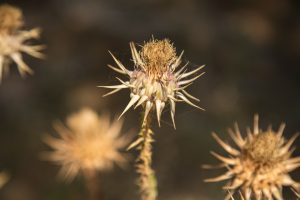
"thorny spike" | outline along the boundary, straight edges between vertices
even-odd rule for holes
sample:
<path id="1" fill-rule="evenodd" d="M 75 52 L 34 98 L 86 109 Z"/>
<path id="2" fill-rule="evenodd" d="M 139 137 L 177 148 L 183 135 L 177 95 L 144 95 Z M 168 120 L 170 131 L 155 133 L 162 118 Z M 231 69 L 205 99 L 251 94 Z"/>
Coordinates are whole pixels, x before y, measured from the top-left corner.
<path id="1" fill-rule="evenodd" d="M 206 164 L 202 165 L 202 168 L 205 169 L 215 169 L 227 167 L 228 166 L 224 163 L 220 163 L 222 164 L 214 165 L 210 165 Z"/>
<path id="2" fill-rule="evenodd" d="M 188 97 L 196 101 L 200 102 L 201 101 L 197 98 L 188 93 L 187 91 L 183 90 L 181 91 Z"/>
<path id="3" fill-rule="evenodd" d="M 271 192 L 270 193 L 269 189 L 265 188 L 263 188 L 263 192 L 265 196 L 266 196 L 268 200 L 273 200 Z"/>
<path id="4" fill-rule="evenodd" d="M 213 137 L 224 149 L 225 150 L 229 153 L 235 156 L 239 155 L 239 151 L 237 151 L 237 150 L 233 148 L 222 140 L 214 131 L 212 134 Z"/>
<path id="5" fill-rule="evenodd" d="M 230 171 L 229 171 L 224 174 L 214 178 L 205 179 L 204 181 L 207 182 L 217 182 L 221 181 L 226 180 L 232 177 L 233 173 Z"/>
<path id="6" fill-rule="evenodd" d="M 230 185 L 222 187 L 224 188 L 222 189 L 227 189 L 225 190 L 231 189 L 229 190 L 234 189 L 235 189 L 241 186 L 244 182 L 243 180 L 239 179 L 235 178 L 237 179 L 234 179 L 234 180 Z"/>
<path id="7" fill-rule="evenodd" d="M 143 142 L 144 138 L 140 137 L 137 139 L 137 140 L 130 144 L 126 150 L 128 151 L 133 148 L 137 146 L 142 142 Z"/>
<path id="8" fill-rule="evenodd" d="M 229 165 L 233 165 L 236 164 L 236 160 L 235 159 L 227 158 L 216 153 L 212 151 L 211 150 L 211 154 L 218 159 L 223 162 Z"/>
<path id="9" fill-rule="evenodd" d="M 121 118 L 124 113 L 126 113 L 127 110 L 135 103 L 139 100 L 140 96 L 138 95 L 133 95 L 133 96 L 128 104 L 122 113 L 119 117 L 118 120 Z"/>
<path id="10" fill-rule="evenodd" d="M 22 57 L 22 55 L 18 53 L 14 53 L 16 54 L 12 54 L 11 57 L 17 64 L 18 65 L 18 69 L 22 77 L 23 75 L 23 78 L 26 74 L 26 72 L 30 74 L 33 74 L 33 72 L 23 60 Z"/>
<path id="11" fill-rule="evenodd" d="M 244 142 L 244 139 L 242 138 L 240 130 L 237 122 L 234 123 L 234 128 L 237 136 L 239 139 L 240 140 Z"/>
<path id="12" fill-rule="evenodd" d="M 184 86 L 180 87 L 174 89 L 174 91 L 181 91 L 185 89 L 189 86 L 193 84 L 194 83 L 191 83 Z"/>
<path id="13" fill-rule="evenodd" d="M 242 147 L 244 143 L 242 139 L 238 137 L 238 134 L 234 132 L 230 127 L 228 130 L 228 132 L 230 136 L 238 147 L 241 148 Z"/>
<path id="14" fill-rule="evenodd" d="M 282 194 L 281 193 L 276 186 L 272 186 L 271 189 L 272 194 L 273 194 L 276 199 L 277 200 L 282 200 Z"/>
<path id="15" fill-rule="evenodd" d="M 282 148 L 281 151 L 281 153 L 285 153 L 288 152 L 291 146 L 299 135 L 299 133 L 295 133 L 297 134 L 294 134 Z"/>
<path id="16" fill-rule="evenodd" d="M 183 85 L 188 84 L 194 81 L 206 73 L 204 72 L 202 72 L 202 73 L 193 78 L 192 78 L 188 80 L 183 80 L 178 82 L 178 85 L 181 85 L 179 86 Z"/>
<path id="17" fill-rule="evenodd" d="M 183 50 L 179 56 L 171 66 L 171 69 L 173 69 L 173 71 L 180 65 L 182 56 L 184 52 Z"/>
<path id="18" fill-rule="evenodd" d="M 286 124 L 285 123 L 281 123 L 277 132 L 278 133 L 278 137 L 281 137 L 284 131 Z"/>
<path id="19" fill-rule="evenodd" d="M 145 71 L 144 64 L 141 59 L 139 54 L 136 49 L 134 42 L 130 42 L 130 47 L 134 63 L 136 65 L 141 66 Z"/>
<path id="20" fill-rule="evenodd" d="M 156 106 L 156 110 L 158 123 L 158 124 L 160 128 L 160 119 L 162 111 L 162 102 L 160 100 L 156 100 L 155 102 Z"/>
<path id="21" fill-rule="evenodd" d="M 109 86 L 96 86 L 101 88 L 116 89 L 122 89 L 127 88 L 129 87 L 123 84 L 119 85 L 115 85 Z"/>
<path id="22" fill-rule="evenodd" d="M 255 196 L 256 200 L 261 200 L 262 194 L 262 192 L 260 191 L 254 191 Z"/>
<path id="23" fill-rule="evenodd" d="M 147 101 L 146 104 L 145 108 L 145 112 L 143 121 L 145 121 L 145 120 L 147 117 L 152 107 L 152 103 L 149 101 Z"/>
<path id="24" fill-rule="evenodd" d="M 171 99 L 169 100 L 170 104 L 170 112 L 172 121 L 174 128 L 175 129 L 176 129 L 175 118 L 175 104 L 174 100 Z"/>
<path id="25" fill-rule="evenodd" d="M 142 96 L 134 108 L 135 109 L 142 104 L 148 99 L 148 96 L 144 95 L 145 96 Z"/>
<path id="26" fill-rule="evenodd" d="M 113 66 L 109 64 L 107 66 L 117 72 L 122 74 L 126 74 L 126 72 Z"/>
<path id="27" fill-rule="evenodd" d="M 178 97 L 182 99 L 184 101 L 192 106 L 204 111 L 205 109 L 202 108 L 194 104 L 190 101 L 181 93 L 177 92 Z"/>
<path id="28" fill-rule="evenodd" d="M 41 59 L 45 58 L 45 55 L 39 52 L 39 50 L 42 50 L 46 47 L 43 45 L 30 46 L 22 45 L 20 48 L 20 50 L 34 57 Z"/>
<path id="29" fill-rule="evenodd" d="M 106 97 L 115 93 L 121 90 L 123 88 L 119 88 L 112 90 L 112 91 L 107 93 L 102 96 L 102 97 Z"/>
<path id="30" fill-rule="evenodd" d="M 129 84 L 128 80 L 127 82 L 125 82 L 119 78 L 117 77 L 115 78 L 118 80 L 123 84 L 128 87 L 134 88 L 136 86 Z"/>
<path id="31" fill-rule="evenodd" d="M 188 61 L 184 66 L 183 66 L 176 72 L 175 73 L 175 78 L 176 76 L 178 80 L 180 77 L 180 75 L 185 68 L 186 68 L 189 63 Z"/>
<path id="32" fill-rule="evenodd" d="M 128 74 L 129 74 L 128 71 L 120 61 L 109 51 L 110 55 L 111 55 L 115 62 L 121 70 L 122 70 Z"/>
<path id="33" fill-rule="evenodd" d="M 197 72 L 205 67 L 205 65 L 203 65 L 201 66 L 196 69 L 189 72 L 185 73 L 181 75 L 180 79 L 187 77 Z"/>
<path id="34" fill-rule="evenodd" d="M 246 188 L 244 194 L 245 192 L 245 200 L 250 200 L 251 194 L 252 193 L 250 188 Z"/>

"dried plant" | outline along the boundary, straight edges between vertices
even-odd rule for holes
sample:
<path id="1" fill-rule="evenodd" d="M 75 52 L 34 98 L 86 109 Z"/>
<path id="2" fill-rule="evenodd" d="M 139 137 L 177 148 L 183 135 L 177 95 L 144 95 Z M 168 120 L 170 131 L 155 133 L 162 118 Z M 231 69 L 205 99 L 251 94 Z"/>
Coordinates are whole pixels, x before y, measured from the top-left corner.
<path id="1" fill-rule="evenodd" d="M 130 46 L 135 69 L 132 71 L 128 69 L 112 54 L 112 56 L 118 67 L 108 66 L 117 72 L 128 76 L 129 81 L 124 81 L 118 78 L 121 84 L 112 86 L 98 86 L 101 87 L 114 89 L 104 96 L 112 95 L 122 89 L 127 88 L 131 91 L 130 95 L 131 99 L 122 113 L 120 117 L 130 108 L 135 104 L 135 108 L 141 105 L 144 109 L 141 129 L 138 136 L 138 139 L 131 144 L 127 149 L 136 148 L 141 151 L 138 157 L 136 166 L 139 177 L 138 184 L 140 188 L 142 200 L 153 200 L 157 198 L 157 184 L 154 170 L 151 168 L 152 160 L 152 151 L 153 133 L 151 129 L 151 111 L 156 110 L 156 116 L 160 127 L 161 116 L 163 109 L 169 101 L 170 107 L 171 118 L 175 129 L 175 102 L 182 101 L 202 110 L 202 108 L 192 103 L 192 100 L 198 101 L 200 100 L 190 94 L 185 90 L 195 80 L 204 74 L 204 72 L 191 78 L 189 77 L 194 75 L 205 66 L 201 66 L 191 71 L 186 70 L 188 63 L 181 67 L 181 60 L 183 52 L 177 57 L 175 48 L 168 39 L 160 40 L 153 39 L 141 46 L 141 51 L 137 50 L 134 43 L 130 41 Z"/>
<path id="2" fill-rule="evenodd" d="M 108 66 L 120 74 L 128 75 L 130 81 L 124 81 L 118 78 L 121 84 L 112 86 L 98 86 L 101 87 L 115 89 L 103 96 L 110 95 L 124 88 L 129 88 L 131 92 L 130 95 L 131 99 L 126 107 L 120 117 L 130 108 L 136 103 L 135 108 L 141 105 L 143 106 L 145 110 L 144 119 L 146 119 L 152 108 L 155 107 L 157 116 L 158 123 L 160 126 L 160 120 L 163 109 L 168 102 L 170 103 L 170 112 L 173 124 L 175 129 L 175 122 L 174 118 L 175 114 L 175 102 L 179 102 L 182 101 L 202 110 L 204 109 L 191 102 L 193 100 L 198 101 L 200 100 L 188 93 L 185 89 L 195 80 L 204 74 L 203 72 L 196 76 L 189 79 L 190 76 L 194 75 L 205 66 L 201 66 L 191 71 L 186 70 L 188 63 L 181 67 L 183 51 L 178 57 L 176 54 L 176 49 L 170 42 L 168 39 L 160 40 L 153 39 L 144 44 L 139 52 L 137 50 L 134 43 L 130 41 L 130 45 L 134 67 L 133 71 L 128 70 L 113 54 L 111 54 L 118 67 L 119 68 L 109 65 Z"/>
<path id="3" fill-rule="evenodd" d="M 36 28 L 28 31 L 22 30 L 20 29 L 23 24 L 23 18 L 22 11 L 15 7 L 11 6 L 7 4 L 2 4 L 4 5 L 0 5 L 0 82 L 2 79 L 3 73 L 8 73 L 9 69 L 9 65 L 12 60 L 17 64 L 19 72 L 23 77 L 27 74 L 33 74 L 33 71 L 29 67 L 23 60 L 22 56 L 22 52 L 26 53 L 34 57 L 39 58 L 44 58 L 44 55 L 39 51 L 45 48 L 43 45 L 30 45 L 26 44 L 26 41 L 32 39 L 38 39 L 40 36 L 40 29 Z"/>
<path id="4" fill-rule="evenodd" d="M 97 172 L 102 171 L 111 170 L 114 163 L 121 165 L 126 161 L 126 157 L 119 151 L 127 145 L 130 140 L 126 137 L 120 137 L 120 133 L 122 125 L 122 122 L 117 120 L 111 123 L 108 115 L 99 116 L 91 109 L 86 108 L 68 117 L 66 121 L 67 127 L 66 127 L 60 123 L 55 123 L 54 127 L 60 137 L 58 139 L 48 135 L 44 140 L 54 151 L 45 153 L 45 159 L 52 161 L 62 166 L 60 171 L 60 175 L 67 180 L 70 181 L 81 171 L 87 180 L 88 188 L 98 186 L 93 184 Z"/>
<path id="5" fill-rule="evenodd" d="M 0 173 L 0 188 L 1 188 L 9 181 L 10 177 L 10 176 L 7 172 L 3 171 L 1 172 Z"/>
<path id="6" fill-rule="evenodd" d="M 246 200 L 250 200 L 252 196 L 257 200 L 264 199 L 273 199 L 282 200 L 282 190 L 283 186 L 288 186 L 298 191 L 300 185 L 290 177 L 289 173 L 300 166 L 300 157 L 291 157 L 294 150 L 294 148 L 290 148 L 298 135 L 296 134 L 288 140 L 286 141 L 282 135 L 285 127 L 284 123 L 281 124 L 277 132 L 274 132 L 270 126 L 265 132 L 259 128 L 259 120 L 258 115 L 255 115 L 253 131 L 247 128 L 247 135 L 244 139 L 241 135 L 238 125 L 235 123 L 235 131 L 229 129 L 229 134 L 239 149 L 234 148 L 222 140 L 214 132 L 213 135 L 214 139 L 230 154 L 230 157 L 225 157 L 213 152 L 211 153 L 222 162 L 218 167 L 226 167 L 227 171 L 226 173 L 218 177 L 204 180 L 207 182 L 217 182 L 225 180 L 229 180 L 228 184 L 224 186 L 224 189 L 234 192 L 238 190 L 242 192 L 242 197 Z M 231 198 L 229 194 L 226 198 L 227 199 Z M 212 166 L 204 166 L 209 168 Z"/>

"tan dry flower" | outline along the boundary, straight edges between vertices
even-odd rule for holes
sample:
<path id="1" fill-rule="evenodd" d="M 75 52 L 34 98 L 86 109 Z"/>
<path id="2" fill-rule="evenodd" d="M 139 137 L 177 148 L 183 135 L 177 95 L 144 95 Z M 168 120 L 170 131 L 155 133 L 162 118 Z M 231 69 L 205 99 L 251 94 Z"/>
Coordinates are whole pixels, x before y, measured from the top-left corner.
<path id="1" fill-rule="evenodd" d="M 112 69 L 121 74 L 127 75 L 129 77 L 129 81 L 124 81 L 118 78 L 117 78 L 121 83 L 120 85 L 108 86 L 98 86 L 101 87 L 115 89 L 103 96 L 107 96 L 126 88 L 128 88 L 132 91 L 130 95 L 131 99 L 126 107 L 120 117 L 130 108 L 135 104 L 135 108 L 141 105 L 145 108 L 145 111 L 144 120 L 150 111 L 155 108 L 159 125 L 162 112 L 168 101 L 170 105 L 170 112 L 173 124 L 175 129 L 175 122 L 174 118 L 175 114 L 175 102 L 179 102 L 182 101 L 202 110 L 204 109 L 194 104 L 191 100 L 198 101 L 200 100 L 190 94 L 185 90 L 195 80 L 204 74 L 204 72 L 191 78 L 190 77 L 199 71 L 205 66 L 201 66 L 191 71 L 186 70 L 188 63 L 181 67 L 183 51 L 178 57 L 176 54 L 176 50 L 172 43 L 167 39 L 159 40 L 152 39 L 141 47 L 141 50 L 138 52 L 133 42 L 130 42 L 130 46 L 135 69 L 132 71 L 128 70 L 112 53 L 110 53 L 118 67 L 107 65 Z"/>
<path id="2" fill-rule="evenodd" d="M 44 58 L 44 55 L 39 51 L 45 48 L 43 45 L 30 45 L 26 44 L 26 40 L 37 39 L 40 37 L 40 29 L 36 28 L 28 31 L 20 30 L 23 23 L 23 18 L 21 10 L 15 7 L 11 6 L 7 4 L 2 4 L 4 5 L 0 5 L 0 82 L 2 79 L 3 73 L 7 73 L 9 70 L 9 65 L 11 61 L 15 62 L 21 75 L 24 76 L 28 73 L 29 74 L 33 74 L 33 71 L 29 67 L 23 60 L 22 56 L 22 52 L 26 53 L 34 57 L 39 58 Z"/>
<path id="3" fill-rule="evenodd" d="M 221 161 L 220 167 L 226 167 L 228 171 L 224 174 L 215 178 L 207 179 L 204 181 L 209 182 L 217 182 L 225 180 L 229 180 L 228 184 L 224 186 L 224 189 L 233 192 L 238 190 L 242 192 L 242 195 L 245 200 L 250 200 L 252 196 L 258 200 L 265 199 L 273 199 L 282 200 L 282 189 L 284 185 L 298 190 L 300 185 L 290 177 L 289 173 L 300 166 L 300 157 L 291 158 L 291 156 L 294 150 L 291 146 L 298 135 L 294 135 L 293 137 L 286 141 L 282 135 L 285 127 L 284 123 L 281 124 L 278 131 L 274 132 L 270 126 L 266 131 L 262 131 L 259 127 L 259 120 L 258 115 L 255 115 L 254 120 L 254 127 L 253 132 L 249 129 L 247 129 L 247 136 L 242 138 L 237 122 L 235 125 L 235 131 L 229 129 L 229 134 L 240 150 L 234 148 L 222 140 L 214 132 L 213 135 L 214 139 L 230 154 L 230 157 L 225 157 L 213 152 L 211 154 Z M 231 195 L 229 195 L 224 199 L 229 199 Z M 204 166 L 210 168 L 212 166 Z"/>
<path id="4" fill-rule="evenodd" d="M 4 171 L 0 172 L 0 188 L 1 188 L 8 182 L 10 178 L 10 174 Z"/>
<path id="5" fill-rule="evenodd" d="M 103 171 L 112 169 L 114 163 L 123 164 L 126 160 L 125 156 L 119 151 L 128 144 L 129 140 L 125 137 L 120 137 L 120 133 L 122 125 L 122 122 L 116 120 L 111 123 L 108 115 L 98 116 L 97 113 L 90 109 L 86 108 L 79 112 L 69 116 L 66 121 L 67 127 L 64 126 L 60 123 L 56 123 L 54 127 L 61 138 L 56 138 L 49 136 L 45 138 L 44 142 L 54 149 L 54 151 L 46 153 L 45 158 L 62 166 L 60 173 L 62 176 L 68 180 L 72 180 L 80 171 L 87 172 Z"/>

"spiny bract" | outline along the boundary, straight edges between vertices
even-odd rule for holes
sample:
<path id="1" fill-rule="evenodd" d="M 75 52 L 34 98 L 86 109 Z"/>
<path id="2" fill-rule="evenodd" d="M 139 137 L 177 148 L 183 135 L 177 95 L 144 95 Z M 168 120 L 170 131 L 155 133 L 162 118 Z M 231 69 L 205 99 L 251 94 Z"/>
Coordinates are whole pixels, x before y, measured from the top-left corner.
<path id="1" fill-rule="evenodd" d="M 55 138 L 51 136 L 47 136 L 44 142 L 54 149 L 53 153 L 48 151 L 45 155 L 45 159 L 55 162 L 62 166 L 60 173 L 60 175 L 68 180 L 72 180 L 79 172 L 80 170 L 97 171 L 109 170 L 113 167 L 113 163 L 121 164 L 126 160 L 119 150 L 126 146 L 129 142 L 127 138 L 119 136 L 123 122 L 115 120 L 112 124 L 107 115 L 99 116 L 91 109 L 86 108 L 72 115 L 67 118 L 67 128 L 60 123 L 56 123 L 54 127 L 61 138 Z"/>
<path id="2" fill-rule="evenodd" d="M 130 46 L 135 69 L 132 71 L 128 70 L 112 53 L 110 53 L 119 68 L 108 65 L 108 66 L 117 72 L 128 76 L 130 81 L 124 81 L 118 78 L 117 78 L 121 83 L 120 85 L 108 86 L 98 86 L 101 87 L 115 89 L 103 96 L 107 96 L 127 87 L 132 91 L 130 95 L 131 99 L 127 106 L 124 110 L 120 117 L 131 107 L 135 104 L 135 108 L 141 105 L 145 108 L 144 120 L 150 112 L 154 107 L 156 110 L 158 123 L 160 123 L 161 114 L 167 102 L 170 102 L 170 112 L 173 124 L 175 129 L 175 123 L 174 119 L 175 113 L 175 102 L 183 101 L 195 107 L 203 110 L 202 108 L 191 102 L 191 100 L 200 101 L 198 99 L 188 93 L 185 89 L 195 80 L 204 74 L 204 72 L 191 78 L 188 78 L 195 74 L 205 66 L 201 66 L 191 71 L 187 71 L 186 66 L 187 68 L 188 63 L 181 67 L 180 67 L 182 60 L 183 51 L 178 57 L 176 54 L 176 50 L 172 43 L 167 39 L 159 40 L 152 39 L 141 47 L 141 50 L 138 52 L 133 42 L 130 42 Z"/>
<path id="3" fill-rule="evenodd" d="M 26 73 L 33 74 L 33 72 L 27 65 L 23 60 L 21 52 L 23 52 L 37 58 L 44 58 L 43 54 L 38 51 L 44 49 L 44 45 L 37 45 L 33 46 L 31 45 L 25 44 L 26 41 L 32 39 L 38 39 L 40 35 L 40 30 L 37 28 L 28 31 L 20 30 L 20 29 L 23 24 L 23 20 L 22 11 L 15 7 L 5 4 L 0 6 L 0 82 L 2 79 L 3 73 L 7 73 L 9 70 L 9 65 L 12 60 L 17 64 L 19 72 L 24 77 Z"/>
<path id="4" fill-rule="evenodd" d="M 238 147 L 239 150 L 232 147 L 219 138 L 217 134 L 213 133 L 214 138 L 230 155 L 229 159 L 213 152 L 211 153 L 222 162 L 219 166 L 226 167 L 228 171 L 224 174 L 215 178 L 206 179 L 207 182 L 217 182 L 225 180 L 229 180 L 228 184 L 224 186 L 224 189 L 234 192 L 237 190 L 241 191 L 242 197 L 246 200 L 250 200 L 252 196 L 257 200 L 266 199 L 270 200 L 274 198 L 278 200 L 282 200 L 282 186 L 288 186 L 298 191 L 300 185 L 290 177 L 289 173 L 300 166 L 300 157 L 291 158 L 294 148 L 290 148 L 298 135 L 295 135 L 286 142 L 282 135 L 286 124 L 281 124 L 278 131 L 274 132 L 270 126 L 266 131 L 259 130 L 258 115 L 255 115 L 254 120 L 254 130 L 247 129 L 247 134 L 246 138 L 242 138 L 240 131 L 237 124 L 235 124 L 235 131 L 229 129 L 229 134 Z M 229 195 L 224 199 L 229 199 L 231 195 Z"/>

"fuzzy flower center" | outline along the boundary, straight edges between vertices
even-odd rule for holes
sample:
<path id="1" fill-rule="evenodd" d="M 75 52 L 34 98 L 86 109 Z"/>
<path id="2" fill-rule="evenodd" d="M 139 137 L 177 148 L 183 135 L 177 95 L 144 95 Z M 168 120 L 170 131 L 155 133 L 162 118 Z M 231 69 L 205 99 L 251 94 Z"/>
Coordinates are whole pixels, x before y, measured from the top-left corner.
<path id="1" fill-rule="evenodd" d="M 261 133 L 255 136 L 251 142 L 249 142 L 248 146 L 246 149 L 246 151 L 255 162 L 263 164 L 266 163 L 272 163 L 277 161 L 278 159 L 278 152 L 282 143 L 281 139 L 273 132 L 272 131 L 268 131 L 268 132 Z"/>
<path id="2" fill-rule="evenodd" d="M 171 63 L 177 58 L 176 55 L 176 50 L 167 38 L 163 40 L 153 40 L 146 43 L 142 48 L 140 54 L 142 59 L 145 64 L 145 67 L 148 73 L 157 77 L 157 78 L 161 78 L 161 77 L 169 68 Z"/>
<path id="3" fill-rule="evenodd" d="M 4 5 L 0 6 L 0 32 L 11 32 L 19 28 L 23 25 L 23 20 L 22 11 L 19 9 L 9 5 Z"/>

